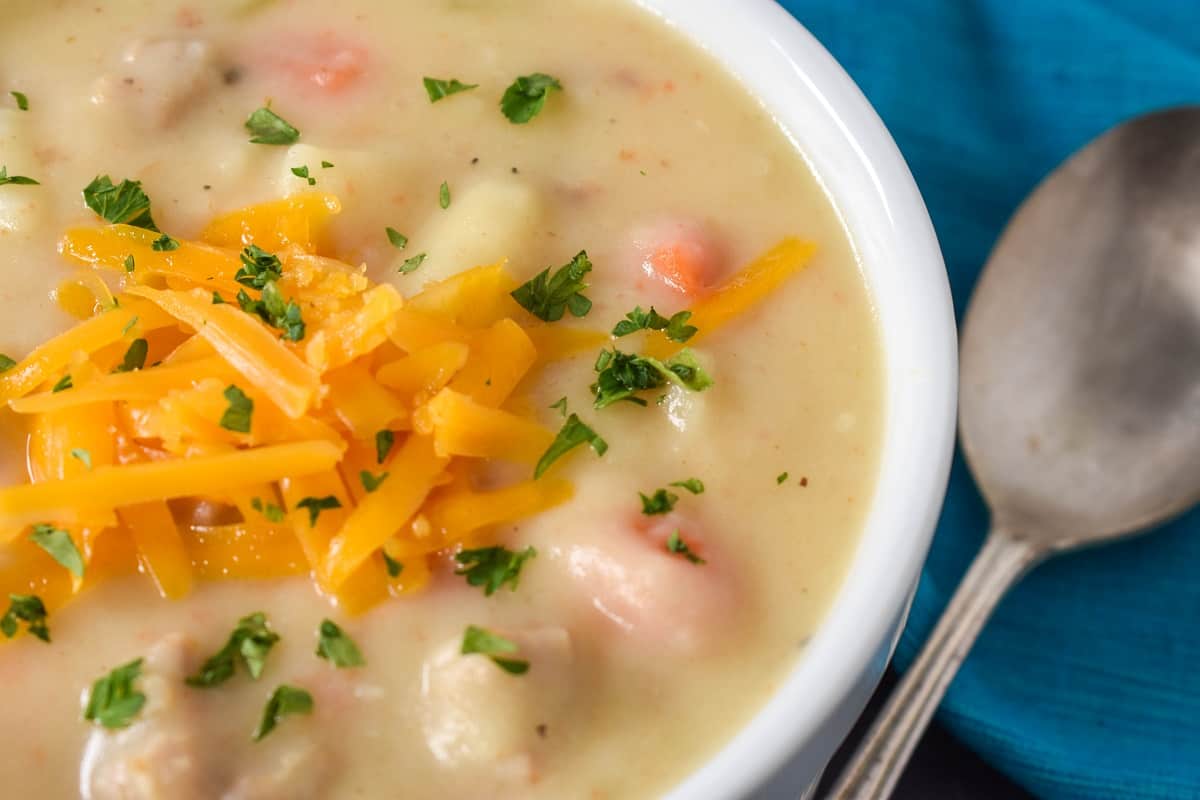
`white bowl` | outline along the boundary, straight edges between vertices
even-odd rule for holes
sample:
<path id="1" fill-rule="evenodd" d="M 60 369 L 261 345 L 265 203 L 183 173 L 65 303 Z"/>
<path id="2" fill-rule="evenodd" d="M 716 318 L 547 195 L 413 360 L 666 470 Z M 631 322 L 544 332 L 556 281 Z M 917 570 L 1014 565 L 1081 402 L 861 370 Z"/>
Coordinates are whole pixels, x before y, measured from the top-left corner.
<path id="1" fill-rule="evenodd" d="M 944 496 L 953 445 L 956 404 L 957 354 L 954 316 L 944 264 L 926 208 L 899 150 L 860 90 L 814 37 L 771 0 L 636 0 L 711 53 L 760 100 L 801 148 L 843 217 L 861 261 L 882 328 L 887 376 L 885 441 L 878 483 L 858 549 L 844 582 L 807 651 L 769 703 L 720 752 L 667 796 L 672 800 L 754 797 L 794 800 L 815 781 L 863 707 L 882 674 L 902 627 Z"/>

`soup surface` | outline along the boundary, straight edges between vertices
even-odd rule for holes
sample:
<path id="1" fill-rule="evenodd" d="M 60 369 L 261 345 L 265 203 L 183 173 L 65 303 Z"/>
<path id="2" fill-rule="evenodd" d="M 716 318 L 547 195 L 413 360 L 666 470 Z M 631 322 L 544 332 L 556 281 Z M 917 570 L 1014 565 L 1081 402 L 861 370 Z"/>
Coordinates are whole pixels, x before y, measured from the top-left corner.
<path id="1" fill-rule="evenodd" d="M 538 367 L 504 406 L 558 432 L 560 398 L 608 443 L 602 457 L 583 446 L 554 466 L 553 478 L 574 487 L 570 501 L 486 531 L 477 543 L 537 554 L 518 565 L 520 576 L 489 595 L 457 573 L 454 552 L 429 556 L 430 580 L 357 614 L 315 589 L 308 576 L 198 581 L 182 599 L 163 599 L 144 566 L 86 581 L 71 603 L 50 603 L 50 644 L 21 631 L 0 648 L 0 764 L 10 797 L 67 798 L 634 798 L 659 796 L 709 757 L 757 711 L 801 655 L 848 566 L 873 489 L 882 430 L 883 367 L 875 318 L 848 236 L 803 158 L 755 100 L 698 49 L 636 6 L 600 0 L 342 0 L 335 7 L 312 0 L 8 0 L 0 33 L 0 165 L 39 184 L 0 183 L 0 351 L 17 361 L 76 322 L 62 309 L 81 287 L 62 288 L 81 268 L 57 249 L 67 229 L 103 226 L 80 194 L 98 175 L 141 181 L 158 226 L 178 240 L 194 240 L 218 214 L 298 193 L 324 192 L 341 200 L 321 250 L 408 297 L 465 269 L 502 260 L 517 283 L 588 252 L 591 309 L 544 325 L 606 333 L 637 306 L 671 316 L 704 300 L 779 242 L 798 236 L 818 249 L 804 268 L 691 348 L 713 385 L 702 392 L 668 382 L 634 402 L 595 408 L 596 354 L 604 347 L 635 353 L 668 332 L 641 332 Z M 210 689 L 184 683 L 225 643 L 238 619 L 261 611 L 278 637 L 256 681 L 243 670 Z M 127 726 L 110 729 L 82 718 L 94 680 L 137 658 L 145 658 L 136 685 L 148 700 Z M 31 416 L 0 410 L 0 477 L 4 486 L 25 484 Z M 283 715 L 269 736 L 251 741 L 267 699 L 280 683 L 308 691 L 312 712 Z M 327 617 L 355 642 L 366 664 L 342 669 L 314 655 L 318 623 Z M 300 132 L 298 143 L 250 143 L 247 115 L 267 105 Z M 518 76 L 554 76 L 539 109 L 536 86 L 519 105 L 533 118 L 515 123 L 501 110 L 500 97 Z M 506 667 L 460 646 L 470 625 L 518 645 Z M 494 459 L 474 470 L 470 480 L 496 487 L 529 472 Z M 39 587 L 15 576 L 13 545 L 0 547 L 0 590 L 24 595 Z M 183 537 L 197 535 L 200 511 L 172 504 Z M 28 527 L 13 530 L 0 500 L 0 533 L 6 542 L 28 538 Z M 103 272 L 114 289 L 124 276 Z"/>

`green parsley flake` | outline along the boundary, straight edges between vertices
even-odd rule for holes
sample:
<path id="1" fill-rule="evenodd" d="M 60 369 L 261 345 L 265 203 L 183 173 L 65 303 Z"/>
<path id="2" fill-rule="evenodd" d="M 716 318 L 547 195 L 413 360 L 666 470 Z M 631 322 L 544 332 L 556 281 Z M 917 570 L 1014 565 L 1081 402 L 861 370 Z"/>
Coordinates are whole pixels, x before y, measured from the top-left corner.
<path id="1" fill-rule="evenodd" d="M 14 98 L 19 110 L 24 111 L 29 111 L 29 102 L 27 97 L 23 92 L 15 91 L 10 91 L 10 95 Z"/>
<path id="2" fill-rule="evenodd" d="M 359 649 L 351 638 L 345 634 L 342 629 L 329 619 L 325 619 L 320 624 L 318 631 L 318 643 L 316 655 L 331 662 L 336 668 L 346 668 L 362 666 L 366 663 Z"/>
<path id="3" fill-rule="evenodd" d="M 275 523 L 283 522 L 286 516 L 284 510 L 279 506 L 273 503 L 265 503 L 261 498 L 255 497 L 251 499 L 251 507 L 263 515 L 268 521 Z"/>
<path id="4" fill-rule="evenodd" d="M 500 668 L 513 675 L 522 675 L 529 670 L 529 661 L 511 658 L 506 656 L 519 652 L 519 647 L 515 642 L 470 624 L 465 630 L 460 651 L 462 655 L 477 654 L 487 656 Z"/>
<path id="5" fill-rule="evenodd" d="M 135 690 L 134 683 L 140 676 L 143 660 L 139 658 L 113 670 L 106 676 L 98 680 L 93 684 L 84 713 L 85 720 L 98 723 L 107 729 L 119 729 L 129 726 L 147 701 L 145 695 Z"/>
<path id="6" fill-rule="evenodd" d="M 240 256 L 241 266 L 234 277 L 235 281 L 247 287 L 263 290 L 268 282 L 282 280 L 282 267 L 280 259 L 275 255 L 264 250 L 252 244 L 242 250 Z"/>
<path id="7" fill-rule="evenodd" d="M 70 452 L 71 457 L 76 459 L 84 465 L 86 469 L 90 471 L 93 467 L 92 457 L 89 450 L 82 448 L 73 448 Z"/>
<path id="8" fill-rule="evenodd" d="M 300 132 L 292 125 L 268 108 L 264 107 L 253 112 L 246 120 L 245 127 L 252 135 L 250 142 L 271 145 L 290 145 L 296 143 L 300 137 Z"/>
<path id="9" fill-rule="evenodd" d="M 210 688 L 220 685 L 234 676 L 238 662 L 242 664 L 253 680 L 259 679 L 265 667 L 265 661 L 270 651 L 281 638 L 270 627 L 265 614 L 257 612 L 239 620 L 225 645 L 216 653 L 205 661 L 197 674 L 186 678 L 187 685 L 199 688 Z"/>
<path id="10" fill-rule="evenodd" d="M 705 487 L 701 480 L 693 477 L 682 481 L 673 482 L 668 485 L 683 488 L 693 494 L 698 495 L 704 493 Z"/>
<path id="11" fill-rule="evenodd" d="M 391 227 L 386 227 L 385 230 L 388 240 L 392 245 L 398 249 L 404 249 L 408 243 L 408 238 L 403 234 Z"/>
<path id="12" fill-rule="evenodd" d="M 52 388 L 52 393 L 58 393 L 73 388 L 73 383 L 72 376 L 68 374 L 59 380 Z"/>
<path id="13" fill-rule="evenodd" d="M 565 396 L 548 407 L 551 409 L 558 410 L 561 416 L 566 417 L 568 413 L 568 402 Z"/>
<path id="14" fill-rule="evenodd" d="M 595 365 L 595 370 L 598 374 L 597 381 L 591 388 L 595 396 L 595 408 L 601 409 L 620 401 L 629 401 L 645 406 L 646 401 L 636 396 L 638 392 L 660 388 L 669 382 L 693 391 L 703 391 L 713 386 L 713 380 L 704 370 L 689 349 L 684 349 L 666 362 L 654 358 L 624 353 L 615 349 L 602 351 Z"/>
<path id="15" fill-rule="evenodd" d="M 403 264 L 399 267 L 398 272 L 402 274 L 408 274 L 413 272 L 423 264 L 427 257 L 427 253 L 420 253 L 404 261 Z"/>
<path id="16" fill-rule="evenodd" d="M 781 485 L 787 481 L 789 477 L 789 473 L 785 471 L 776 477 L 776 481 L 777 485 Z"/>
<path id="17" fill-rule="evenodd" d="M 589 287 L 584 278 L 593 268 L 585 250 L 581 251 L 567 264 L 560 268 L 552 275 L 549 267 L 511 293 L 512 297 L 529 312 L 543 321 L 552 322 L 560 320 L 568 309 L 574 317 L 583 317 L 591 310 L 592 302 L 581 293 Z"/>
<path id="18" fill-rule="evenodd" d="M 389 476 L 389 472 L 384 472 L 377 476 L 374 475 L 368 471 L 364 470 L 360 472 L 360 480 L 364 490 L 368 493 L 374 493 L 379 487 Z"/>
<path id="19" fill-rule="evenodd" d="M 133 254 L 128 254 L 124 261 L 124 268 L 127 273 L 132 273 L 135 269 L 136 264 L 135 259 Z"/>
<path id="20" fill-rule="evenodd" d="M 314 497 L 305 497 L 296 504 L 296 508 L 306 509 L 308 511 L 310 520 L 310 527 L 315 527 L 317 521 L 322 511 L 342 508 L 342 505 L 336 496 L 331 495 L 318 498 Z"/>
<path id="21" fill-rule="evenodd" d="M 110 177 L 105 175 L 95 178 L 83 191 L 85 205 L 110 224 L 124 224 L 152 231 L 160 232 L 151 216 L 151 202 L 138 181 L 123 180 L 118 184 L 114 185 Z"/>
<path id="22" fill-rule="evenodd" d="M 390 556 L 384 549 L 380 551 L 385 564 L 385 568 L 389 577 L 394 579 L 400 576 L 404 569 L 404 564 Z"/>
<path id="23" fill-rule="evenodd" d="M 214 291 L 212 294 L 212 304 L 215 305 L 226 304 L 227 301 L 224 300 L 218 292 Z"/>
<path id="24" fill-rule="evenodd" d="M 6 166 L 0 165 L 0 186 L 9 184 L 16 185 L 40 185 L 38 181 L 25 176 L 12 175 L 8 175 Z"/>
<path id="25" fill-rule="evenodd" d="M 327 169 L 332 168 L 335 166 L 333 163 L 326 160 L 321 160 L 321 169 Z"/>
<path id="26" fill-rule="evenodd" d="M 518 587 L 520 573 L 526 561 L 536 556 L 538 552 L 532 547 L 528 547 L 518 553 L 501 546 L 485 548 L 464 550 L 455 555 L 455 560 L 463 566 L 456 570 L 455 574 L 465 576 L 469 585 L 483 588 L 485 596 L 490 596 L 507 583 L 511 591 L 515 591 Z"/>
<path id="27" fill-rule="evenodd" d="M 466 84 L 456 79 L 445 80 L 427 77 L 423 79 L 423 84 L 431 103 L 435 103 L 451 95 L 478 88 L 478 84 Z"/>
<path id="28" fill-rule="evenodd" d="M 312 695 L 306 690 L 286 685 L 281 685 L 276 688 L 266 704 L 262 718 L 253 735 L 253 741 L 258 742 L 275 729 L 284 716 L 298 714 L 311 714 L 314 705 Z"/>
<path id="29" fill-rule="evenodd" d="M 293 167 L 291 169 L 292 174 L 307 181 L 308 185 L 312 186 L 316 184 L 316 179 L 310 175 L 309 167 L 306 164 L 305 166 Z"/>
<path id="30" fill-rule="evenodd" d="M 144 368 L 148 355 L 148 340 L 141 337 L 132 341 L 127 350 L 120 365 L 115 368 L 114 372 L 119 373 L 133 372 Z"/>
<path id="31" fill-rule="evenodd" d="M 697 565 L 704 565 L 706 561 L 694 553 L 681 537 L 679 531 L 674 531 L 668 538 L 666 545 L 666 550 L 670 553 L 680 555 L 685 558 L 691 563 Z"/>
<path id="32" fill-rule="evenodd" d="M 657 489 L 651 497 L 639 492 L 642 504 L 642 513 L 646 515 L 661 515 L 669 513 L 673 510 L 679 498 L 677 494 L 663 489 Z"/>
<path id="33" fill-rule="evenodd" d="M 16 366 L 18 362 L 5 354 L 0 354 L 0 375 Z"/>
<path id="34" fill-rule="evenodd" d="M 537 73 L 519 77 L 505 91 L 500 104 L 502 112 L 513 124 L 526 124 L 541 112 L 545 105 L 548 93 L 552 91 L 561 91 L 563 87 L 557 79 L 543 73 Z"/>
<path id="35" fill-rule="evenodd" d="M 136 326 L 139 321 L 139 317 L 137 315 L 133 315 L 127 323 L 122 330 L 122 336 L 127 334 Z"/>
<path id="36" fill-rule="evenodd" d="M 657 313 L 653 306 L 647 312 L 638 307 L 626 314 L 626 318 L 618 323 L 612 331 L 614 337 L 623 337 L 641 330 L 649 330 L 664 331 L 671 340 L 684 344 L 698 332 L 697 327 L 686 324 L 693 314 L 689 311 L 680 311 L 668 319 Z"/>
<path id="37" fill-rule="evenodd" d="M 166 234 L 163 234 L 152 242 L 151 247 L 153 251 L 160 252 L 167 252 L 177 250 L 180 246 L 179 241 Z"/>
<path id="38" fill-rule="evenodd" d="M 449 186 L 447 182 L 444 180 L 439 188 L 439 205 L 443 210 L 448 209 L 451 203 L 451 195 Z"/>
<path id="39" fill-rule="evenodd" d="M 390 430 L 385 429 L 377 432 L 375 436 L 375 441 L 377 460 L 377 464 L 383 464 L 393 447 L 395 442 L 395 434 Z"/>
<path id="40" fill-rule="evenodd" d="M 9 640 L 17 634 L 20 622 L 24 622 L 28 633 L 48 644 L 51 640 L 47 622 L 48 614 L 42 600 L 34 595 L 9 594 L 10 606 L 4 615 L 0 619 L 0 630 Z"/>
<path id="41" fill-rule="evenodd" d="M 306 328 L 299 305 L 293 299 L 285 300 L 275 281 L 267 280 L 262 290 L 261 299 L 255 300 L 244 290 L 240 290 L 236 299 L 244 312 L 257 316 L 270 326 L 282 331 L 282 338 L 289 341 L 301 341 L 306 333 Z"/>
<path id="42" fill-rule="evenodd" d="M 237 385 L 229 385 L 223 393 L 228 405 L 219 422 L 221 427 L 233 432 L 249 434 L 251 430 L 254 402 Z"/>
<path id="43" fill-rule="evenodd" d="M 547 450 L 538 461 L 534 474 L 535 479 L 540 478 L 550 467 L 556 461 L 574 448 L 583 444 L 589 444 L 598 456 L 603 456 L 608 448 L 608 443 L 586 424 L 582 422 L 576 414 L 571 414 Z"/>

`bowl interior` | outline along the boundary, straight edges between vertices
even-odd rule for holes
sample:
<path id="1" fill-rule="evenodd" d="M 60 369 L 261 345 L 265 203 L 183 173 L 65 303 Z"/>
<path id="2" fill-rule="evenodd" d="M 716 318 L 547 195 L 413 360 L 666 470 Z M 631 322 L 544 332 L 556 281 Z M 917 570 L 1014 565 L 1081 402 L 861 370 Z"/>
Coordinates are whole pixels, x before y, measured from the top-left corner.
<path id="1" fill-rule="evenodd" d="M 711 53 L 763 103 L 804 154 L 844 220 L 874 302 L 883 338 L 886 375 L 885 436 L 877 485 L 859 545 L 846 578 L 806 653 L 766 707 L 716 756 L 670 794 L 670 800 L 743 796 L 792 758 L 800 759 L 799 773 L 816 776 L 859 709 L 842 709 L 854 688 L 872 684 L 882 672 L 924 560 L 945 490 L 953 444 L 957 374 L 955 325 L 946 272 L 927 211 L 904 160 L 877 115 L 847 74 L 806 30 L 772 0 L 741 0 L 735 16 L 723 0 L 636 0 Z"/>

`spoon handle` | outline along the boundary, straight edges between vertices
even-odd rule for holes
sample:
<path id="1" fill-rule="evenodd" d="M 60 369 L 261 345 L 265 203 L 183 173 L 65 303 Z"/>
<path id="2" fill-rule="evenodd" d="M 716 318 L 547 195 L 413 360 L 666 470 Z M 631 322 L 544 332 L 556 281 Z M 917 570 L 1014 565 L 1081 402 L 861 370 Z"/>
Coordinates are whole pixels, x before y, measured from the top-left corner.
<path id="1" fill-rule="evenodd" d="M 1045 552 L 999 527 L 994 527 L 917 658 L 905 674 L 828 797 L 837 800 L 884 800 L 891 795 L 920 739 L 959 667 L 997 605 L 1006 592 Z"/>

